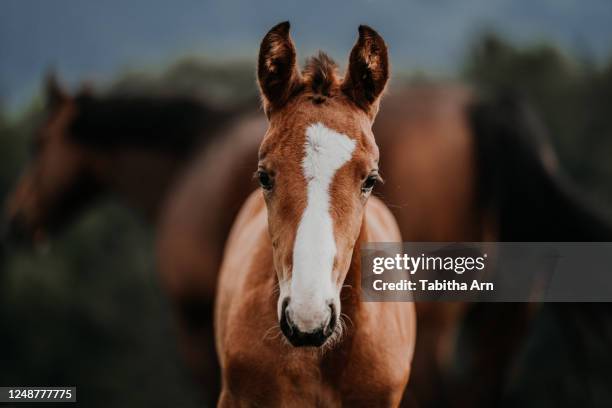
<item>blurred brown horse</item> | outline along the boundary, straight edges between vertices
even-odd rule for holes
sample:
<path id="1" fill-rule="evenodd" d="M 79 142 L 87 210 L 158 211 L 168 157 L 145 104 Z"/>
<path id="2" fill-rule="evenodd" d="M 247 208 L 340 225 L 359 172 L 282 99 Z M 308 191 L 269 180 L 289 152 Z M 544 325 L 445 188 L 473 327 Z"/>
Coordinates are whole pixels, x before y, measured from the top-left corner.
<path id="1" fill-rule="evenodd" d="M 552 149 L 546 139 L 542 126 L 530 111 L 514 97 L 504 100 L 481 98 L 466 87 L 451 84 L 431 85 L 425 84 L 390 91 L 374 125 L 381 156 L 381 172 L 387 181 L 376 192 L 394 213 L 405 241 L 567 241 L 612 240 L 612 229 L 562 178 Z M 158 230 L 158 258 L 162 278 L 191 330 L 184 333 L 194 367 L 201 369 L 202 379 L 209 383 L 215 375 L 210 366 L 214 354 L 210 319 L 216 280 L 225 238 L 239 206 L 255 186 L 249 181 L 256 166 L 255 154 L 266 125 L 262 114 L 234 123 L 202 160 L 197 160 L 169 197 Z M 528 304 L 417 303 L 418 335 L 411 382 L 405 396 L 405 404 L 412 406 L 491 406 L 499 402 L 517 351 L 524 343 L 533 312 Z M 462 351 L 469 374 L 456 378 L 452 371 L 457 362 L 457 339 L 467 336 L 470 342 L 467 352 Z M 467 393 L 465 389 L 479 383 L 480 391 Z M 531 197 L 533 201 L 520 201 L 523 196 Z"/>
<path id="2" fill-rule="evenodd" d="M 472 97 L 470 91 L 462 86 L 444 84 L 414 86 L 390 92 L 383 104 L 374 126 L 381 157 L 381 173 L 386 180 L 376 194 L 387 204 L 397 219 L 405 241 L 478 241 L 484 233 L 484 221 L 477 204 L 475 147 L 466 111 Z M 235 123 L 226 130 L 223 136 L 195 162 L 169 197 L 158 228 L 158 265 L 166 287 L 181 313 L 181 317 L 190 331 L 183 332 L 192 365 L 200 372 L 203 383 L 214 384 L 216 373 L 211 365 L 214 360 L 211 313 L 219 267 L 227 234 L 240 206 L 255 186 L 251 180 L 257 165 L 257 150 L 267 126 L 264 114 L 257 114 Z M 431 379 L 441 376 L 437 368 L 448 364 L 453 353 L 453 341 L 458 321 L 464 312 L 463 304 L 417 304 L 419 333 L 413 365 L 413 384 L 408 389 L 415 400 L 421 401 L 438 397 L 442 391 Z"/>
<path id="3" fill-rule="evenodd" d="M 186 98 L 119 97 L 95 97 L 86 89 L 72 97 L 61 88 L 54 77 L 49 76 L 46 88 L 47 116 L 43 125 L 38 129 L 33 142 L 33 155 L 6 204 L 9 237 L 27 243 L 35 243 L 44 240 L 49 233 L 59 231 L 102 196 L 114 194 L 152 222 L 157 219 L 160 207 L 169 187 L 200 146 L 212 140 L 218 129 L 225 125 L 235 112 L 214 109 L 194 99 Z"/>

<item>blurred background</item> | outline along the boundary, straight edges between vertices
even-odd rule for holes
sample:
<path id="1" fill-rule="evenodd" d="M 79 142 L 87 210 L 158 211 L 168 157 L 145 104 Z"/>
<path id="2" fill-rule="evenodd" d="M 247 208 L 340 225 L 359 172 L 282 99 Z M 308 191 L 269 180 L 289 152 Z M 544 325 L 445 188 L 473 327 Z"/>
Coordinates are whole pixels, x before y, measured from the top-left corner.
<path id="1" fill-rule="evenodd" d="M 254 64 L 261 36 L 276 22 L 290 20 L 299 55 L 305 57 L 321 47 L 342 64 L 355 39 L 357 25 L 364 22 L 378 30 L 388 42 L 393 69 L 393 85 L 454 80 L 485 87 L 513 86 L 522 92 L 544 119 L 562 166 L 572 179 L 606 209 L 612 208 L 612 2 L 605 0 L 519 0 L 419 1 L 365 0 L 330 2 L 318 1 L 209 1 L 111 0 L 103 2 L 60 0 L 53 1 L 5 0 L 0 3 L 0 199 L 2 203 L 28 159 L 33 135 L 42 122 L 44 104 L 42 88 L 45 74 L 52 68 L 73 93 L 85 82 L 97 92 L 108 94 L 183 95 L 231 108 L 256 96 Z M 203 404 L 198 390 L 181 360 L 168 303 L 156 278 L 152 227 L 139 215 L 110 200 L 88 211 L 44 249 L 13 249 L 3 254 L 0 267 L 0 385 L 77 385 L 79 398 L 90 406 L 170 406 L 193 407 Z M 144 392 L 131 392 L 134 386 Z"/>

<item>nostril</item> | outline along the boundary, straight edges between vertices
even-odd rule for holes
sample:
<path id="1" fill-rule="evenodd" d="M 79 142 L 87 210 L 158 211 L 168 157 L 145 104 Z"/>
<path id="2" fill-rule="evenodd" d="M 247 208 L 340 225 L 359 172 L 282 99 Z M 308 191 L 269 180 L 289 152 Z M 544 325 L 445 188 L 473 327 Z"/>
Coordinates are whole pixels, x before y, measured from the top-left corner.
<path id="1" fill-rule="evenodd" d="M 330 318 L 328 324 L 325 328 L 324 331 L 324 335 L 326 336 L 330 336 L 333 332 L 336 326 L 337 320 L 337 316 L 334 303 L 330 303 L 329 305 L 330 313 Z"/>
<path id="2" fill-rule="evenodd" d="M 287 310 L 290 298 L 288 297 L 283 300 L 281 308 L 281 317 L 280 322 L 281 330 L 287 337 L 291 337 L 293 334 L 293 325 L 292 325 L 288 315 Z"/>

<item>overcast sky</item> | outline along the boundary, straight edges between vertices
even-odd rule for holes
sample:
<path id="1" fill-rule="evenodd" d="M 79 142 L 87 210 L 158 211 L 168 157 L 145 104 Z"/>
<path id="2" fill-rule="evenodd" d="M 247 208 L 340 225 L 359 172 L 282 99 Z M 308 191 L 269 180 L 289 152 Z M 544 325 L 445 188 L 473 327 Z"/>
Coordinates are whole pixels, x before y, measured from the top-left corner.
<path id="1" fill-rule="evenodd" d="M 358 23 L 370 24 L 383 35 L 390 46 L 392 61 L 396 67 L 425 69 L 435 73 L 452 73 L 460 63 L 466 48 L 476 33 L 489 27 L 520 43 L 546 40 L 561 46 L 570 52 L 602 59 L 610 55 L 612 48 L 612 0 L 424 0 L 414 1 L 370 0 L 333 1 L 329 0 L 281 0 L 277 1 L 243 0 L 208 1 L 198 0 L 108 0 L 100 1 L 78 0 L 1 0 L 0 5 L 0 98 L 11 107 L 19 106 L 29 100 L 39 87 L 41 78 L 47 67 L 52 66 L 71 84 L 83 79 L 105 80 L 127 67 L 163 66 L 178 57 L 188 54 L 204 55 L 214 59 L 254 58 L 261 38 L 268 28 L 279 21 L 290 20 L 298 51 L 302 57 L 321 47 L 343 63 L 354 40 Z"/>

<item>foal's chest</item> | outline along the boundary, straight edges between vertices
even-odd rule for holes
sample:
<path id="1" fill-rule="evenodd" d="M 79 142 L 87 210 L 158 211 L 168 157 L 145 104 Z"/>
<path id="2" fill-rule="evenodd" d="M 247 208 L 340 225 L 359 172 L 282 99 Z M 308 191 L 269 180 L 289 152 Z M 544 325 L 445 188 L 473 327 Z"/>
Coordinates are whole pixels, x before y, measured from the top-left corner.
<path id="1" fill-rule="evenodd" d="M 392 392 L 394 380 L 385 378 L 384 373 L 375 377 L 368 374 L 370 367 L 366 364 L 359 368 L 360 361 L 350 361 L 347 351 L 331 350 L 324 354 L 318 349 L 290 349 L 288 345 L 280 344 L 281 350 L 244 350 L 232 353 L 232 357 L 227 360 L 226 372 L 227 387 L 236 399 L 249 404 L 271 407 L 303 407 L 376 406 L 391 406 L 395 397 Z"/>

